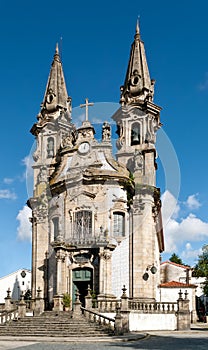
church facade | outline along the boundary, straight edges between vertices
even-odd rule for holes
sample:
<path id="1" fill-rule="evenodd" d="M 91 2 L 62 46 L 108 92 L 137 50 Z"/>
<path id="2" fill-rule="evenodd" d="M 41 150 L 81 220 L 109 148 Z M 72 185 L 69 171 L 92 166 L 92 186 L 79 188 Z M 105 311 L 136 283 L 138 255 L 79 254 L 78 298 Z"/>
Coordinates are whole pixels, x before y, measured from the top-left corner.
<path id="1" fill-rule="evenodd" d="M 98 298 L 120 298 L 122 286 L 126 286 L 129 297 L 138 300 L 156 300 L 160 281 L 160 254 L 164 249 L 161 213 L 160 191 L 156 186 L 156 133 L 160 126 L 160 107 L 153 103 L 155 81 L 150 79 L 144 46 L 137 24 L 136 31 L 132 45 L 124 84 L 121 89 L 120 107 L 112 117 L 117 126 L 117 152 L 115 156 L 112 154 L 111 125 L 103 120 L 101 143 L 96 140 L 94 128 L 88 116 L 88 108 L 91 104 L 87 99 L 83 106 L 86 111 L 85 119 L 80 127 L 74 126 L 71 99 L 67 93 L 62 64 L 57 46 L 54 56 L 41 109 L 31 130 L 36 140 L 36 149 L 33 155 L 34 163 L 34 186 L 33 197 L 27 201 L 32 210 L 32 297 L 34 301 L 41 296 L 45 302 L 45 307 L 61 310 L 63 294 L 69 293 L 74 302 L 77 289 L 80 294 L 80 300 L 83 305 L 88 286 Z"/>

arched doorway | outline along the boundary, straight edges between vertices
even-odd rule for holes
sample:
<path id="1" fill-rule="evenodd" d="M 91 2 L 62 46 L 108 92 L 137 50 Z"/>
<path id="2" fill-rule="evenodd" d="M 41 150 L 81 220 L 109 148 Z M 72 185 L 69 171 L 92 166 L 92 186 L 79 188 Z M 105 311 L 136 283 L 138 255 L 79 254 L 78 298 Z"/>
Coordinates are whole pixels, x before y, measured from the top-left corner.
<path id="1" fill-rule="evenodd" d="M 92 269 L 88 268 L 76 268 L 78 269 L 74 269 L 72 273 L 72 301 L 74 304 L 75 298 L 75 294 L 77 290 L 79 291 L 80 295 L 80 300 L 82 304 L 82 306 L 85 306 L 85 297 L 87 294 L 88 284 L 92 290 L 93 288 L 93 278 Z"/>

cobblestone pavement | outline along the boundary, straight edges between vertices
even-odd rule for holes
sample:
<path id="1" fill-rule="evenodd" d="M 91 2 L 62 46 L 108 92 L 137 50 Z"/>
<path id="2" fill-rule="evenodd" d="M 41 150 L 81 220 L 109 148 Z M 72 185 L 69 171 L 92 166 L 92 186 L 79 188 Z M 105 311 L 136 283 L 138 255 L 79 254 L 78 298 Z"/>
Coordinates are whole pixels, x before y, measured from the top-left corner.
<path id="1" fill-rule="evenodd" d="M 83 340 L 76 338 L 73 343 L 68 339 L 61 339 L 54 338 L 51 342 L 51 338 L 37 339 L 35 342 L 31 340 L 19 340 L 10 338 L 4 339 L 0 336 L 0 350 L 14 349 L 23 350 L 93 350 L 91 349 L 100 350 L 106 350 L 110 349 L 115 350 L 132 350 L 136 349 L 147 350 L 190 350 L 208 350 L 208 327 L 202 327 L 204 326 L 185 332 L 150 332 L 147 334 L 135 334 L 130 336 L 111 339 L 112 340 L 97 338 L 93 341 L 88 339 Z"/>

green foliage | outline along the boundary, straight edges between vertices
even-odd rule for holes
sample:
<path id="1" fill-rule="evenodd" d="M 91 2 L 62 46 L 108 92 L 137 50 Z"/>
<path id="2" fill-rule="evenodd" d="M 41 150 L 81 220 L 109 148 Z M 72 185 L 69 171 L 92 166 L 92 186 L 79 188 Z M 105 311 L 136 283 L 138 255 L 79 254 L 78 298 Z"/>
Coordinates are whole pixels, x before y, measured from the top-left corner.
<path id="1" fill-rule="evenodd" d="M 205 281 L 202 288 L 205 295 L 208 296 L 208 245 L 204 245 L 202 248 L 202 253 L 198 258 L 198 263 L 195 265 L 193 275 L 197 277 L 205 277 Z"/>
<path id="2" fill-rule="evenodd" d="M 177 255 L 178 254 L 173 253 L 169 260 L 169 261 L 173 262 L 177 264 L 184 265 L 181 258 Z"/>
<path id="3" fill-rule="evenodd" d="M 66 292 L 63 296 L 63 303 L 65 307 L 70 307 L 71 303 L 71 298 L 69 294 L 67 293 Z"/>

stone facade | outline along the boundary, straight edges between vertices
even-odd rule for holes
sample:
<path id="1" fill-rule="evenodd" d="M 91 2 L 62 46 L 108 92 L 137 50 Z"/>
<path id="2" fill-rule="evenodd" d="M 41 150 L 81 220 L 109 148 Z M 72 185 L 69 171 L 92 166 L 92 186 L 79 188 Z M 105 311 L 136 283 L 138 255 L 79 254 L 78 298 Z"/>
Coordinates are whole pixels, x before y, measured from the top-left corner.
<path id="1" fill-rule="evenodd" d="M 67 94 L 62 65 L 57 45 L 41 109 L 36 121 L 31 130 L 36 139 L 37 146 L 33 156 L 34 160 L 34 196 L 27 201 L 32 210 L 33 239 L 32 244 L 32 299 L 37 302 L 42 298 L 45 302 L 45 308 L 54 307 L 57 311 L 63 308 L 62 298 L 64 293 L 70 293 L 73 303 L 78 289 L 80 294 L 80 300 L 83 304 L 89 286 L 98 299 L 111 299 L 119 297 L 122 286 L 126 284 L 128 295 L 132 298 L 152 301 L 156 299 L 158 286 L 160 281 L 159 257 L 164 248 L 161 215 L 160 191 L 156 186 L 156 133 L 160 126 L 160 108 L 153 103 L 154 81 L 150 80 L 144 48 L 137 25 L 124 85 L 121 89 L 121 107 L 112 117 L 117 125 L 118 138 L 116 160 L 112 154 L 111 133 L 110 125 L 104 121 L 102 128 L 102 139 L 99 143 L 95 137 L 95 131 L 88 117 L 88 106 L 92 105 L 87 98 L 85 104 L 80 106 L 86 108 L 86 116 L 80 127 L 76 128 L 72 121 L 71 99 Z"/>

